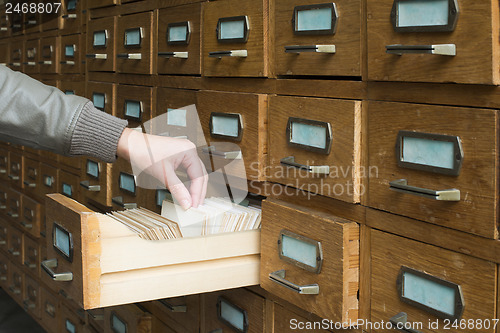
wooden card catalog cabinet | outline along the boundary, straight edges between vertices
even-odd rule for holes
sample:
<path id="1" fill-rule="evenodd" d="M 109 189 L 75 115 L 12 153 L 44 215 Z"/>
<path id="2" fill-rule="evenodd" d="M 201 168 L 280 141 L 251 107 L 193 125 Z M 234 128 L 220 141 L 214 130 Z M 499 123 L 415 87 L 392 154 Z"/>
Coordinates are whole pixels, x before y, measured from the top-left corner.
<path id="1" fill-rule="evenodd" d="M 21 267 L 24 262 L 24 236 L 22 232 L 14 227 L 9 228 L 8 241 L 7 245 L 8 247 L 7 251 L 10 260 L 15 263 Z"/>
<path id="2" fill-rule="evenodd" d="M 24 69 L 24 55 L 25 41 L 23 40 L 15 40 L 10 43 L 10 68 L 16 71 L 23 71 Z"/>
<path id="3" fill-rule="evenodd" d="M 496 177 L 497 163 L 498 116 L 496 110 L 479 109 L 370 101 L 368 105 L 368 134 L 369 166 L 378 170 L 369 179 L 368 206 L 489 238 L 497 238 L 497 204 L 498 190 L 493 181 Z"/>
<path id="4" fill-rule="evenodd" d="M 116 16 L 88 21 L 87 30 L 87 53 L 86 55 L 87 67 L 89 71 L 98 71 L 115 72 L 115 66 L 116 36 L 116 26 L 117 18 Z"/>
<path id="5" fill-rule="evenodd" d="M 77 202 L 58 194 L 52 194 L 47 197 L 46 205 L 47 231 L 47 260 L 42 262 L 43 274 L 47 285 L 57 293 L 61 291 L 69 296 L 81 307 L 88 309 L 194 294 L 259 284 L 260 244 L 260 230 L 255 230 L 198 237 L 161 241 L 148 241 L 141 238 L 121 223 L 106 215 L 95 213 Z"/>
<path id="6" fill-rule="evenodd" d="M 249 1 L 227 0 L 206 3 L 204 7 L 203 42 L 203 75 L 208 76 L 237 77 L 265 77 L 272 76 L 272 64 L 268 38 L 269 38 L 269 4 L 267 0 Z"/>
<path id="7" fill-rule="evenodd" d="M 158 61 L 157 66 L 159 74 L 177 74 L 200 75 L 201 71 L 201 11 L 202 5 L 199 3 L 162 9 L 159 10 L 159 15 L 158 56 Z"/>
<path id="8" fill-rule="evenodd" d="M 87 0 L 87 7 L 88 9 L 92 9 L 110 6 L 117 5 L 121 4 L 120 3 L 120 0 Z"/>
<path id="9" fill-rule="evenodd" d="M 390 321 L 394 326 L 403 327 L 412 327 L 421 332 L 490 332 L 494 332 L 496 296 L 496 265 L 490 262 L 422 243 L 378 231 L 373 229 L 371 233 L 371 322 Z M 455 320 L 459 323 L 481 321 L 483 325 L 480 329 L 476 326 L 460 326 L 460 330 L 452 326 Z M 385 332 L 386 330 L 373 329 L 372 332 Z M 435 327 L 429 327 L 430 323 L 434 323 Z"/>
<path id="10" fill-rule="evenodd" d="M 409 0 L 369 0 L 367 3 L 368 31 L 368 79 L 373 80 L 427 82 L 448 82 L 482 84 L 500 84 L 500 65 L 498 49 L 499 30 L 495 27 L 499 19 L 498 3 L 494 1 L 473 2 L 452 0 L 431 0 L 427 1 Z"/>
<path id="11" fill-rule="evenodd" d="M 10 25 L 11 31 L 11 35 L 14 36 L 18 36 L 23 34 L 24 32 L 23 18 L 23 14 L 21 13 L 15 12 L 13 11 L 10 15 L 10 19 L 11 27 Z"/>
<path id="12" fill-rule="evenodd" d="M 82 65 L 81 63 L 82 49 L 84 45 L 82 42 L 82 35 L 78 34 L 73 35 L 63 36 L 62 35 L 61 40 L 60 55 L 61 73 L 68 73 L 79 74 L 81 71 Z"/>
<path id="13" fill-rule="evenodd" d="M 358 317 L 359 261 L 359 227 L 357 223 L 307 209 L 302 210 L 298 206 L 276 200 L 265 200 L 263 204 L 262 237 L 261 242 L 262 252 L 260 285 L 268 291 L 297 306 L 324 318 L 338 322 L 356 322 Z"/>
<path id="14" fill-rule="evenodd" d="M 39 56 L 40 72 L 46 74 L 55 73 L 59 73 L 60 66 L 59 61 L 59 52 L 55 51 L 59 48 L 60 42 L 60 37 L 48 37 L 40 39 L 40 54 Z"/>
<path id="15" fill-rule="evenodd" d="M 40 72 L 40 67 L 39 63 L 40 53 L 39 55 L 40 47 L 40 39 L 36 39 L 34 40 L 30 40 L 26 41 L 25 48 L 25 53 L 24 64 L 25 72 L 28 73 L 35 74 Z"/>
<path id="16" fill-rule="evenodd" d="M 21 214 L 22 200 L 23 196 L 21 193 L 10 188 L 8 188 L 7 191 L 7 212 L 6 214 L 9 220 L 15 224 L 19 224 L 21 220 Z"/>
<path id="17" fill-rule="evenodd" d="M 39 197 L 45 199 L 46 194 L 54 193 L 58 192 L 59 188 L 59 169 L 41 162 L 40 167 L 40 176 Z M 42 232 L 45 230 L 41 230 Z"/>
<path id="18" fill-rule="evenodd" d="M 38 5 L 43 2 L 39 0 L 35 0 L 27 4 L 29 8 L 24 14 L 23 20 L 24 28 L 24 34 L 29 35 L 27 34 L 40 33 L 41 31 L 41 16 L 40 12 L 43 11 L 40 9 L 41 5 Z"/>
<path id="19" fill-rule="evenodd" d="M 270 118 L 269 122 L 270 142 L 269 150 L 270 156 L 270 180 L 348 202 L 359 203 L 364 191 L 361 185 L 362 172 L 361 167 L 361 102 L 342 100 L 315 98 L 272 96 L 270 100 Z"/>
<path id="20" fill-rule="evenodd" d="M 121 73 L 146 74 L 153 74 L 155 54 L 153 54 L 153 32 L 156 36 L 156 31 L 152 30 L 154 17 L 152 12 L 146 12 L 144 13 L 122 16 L 118 18 L 116 57 L 117 57 L 117 71 Z"/>
<path id="21" fill-rule="evenodd" d="M 111 171 L 112 176 L 111 181 L 112 204 L 115 209 L 125 209 L 136 208 L 143 205 L 138 204 L 140 200 L 145 200 L 145 193 L 147 190 L 137 185 L 137 177 L 134 175 L 132 167 L 129 162 L 119 157 L 113 164 Z"/>
<path id="22" fill-rule="evenodd" d="M 59 176 L 59 188 L 57 192 L 62 194 L 67 197 L 78 201 L 82 200 L 82 188 L 80 185 L 80 177 L 71 173 L 61 170 L 60 169 Z"/>
<path id="23" fill-rule="evenodd" d="M 276 39 L 275 48 L 276 62 L 276 75 L 323 75 L 346 76 L 361 76 L 361 43 L 362 39 L 361 20 L 362 16 L 361 1 L 347 1 L 343 0 L 326 3 L 322 3 L 317 0 L 277 0 L 275 6 L 275 23 Z"/>
<path id="24" fill-rule="evenodd" d="M 75 312 L 75 310 L 68 307 L 61 303 L 58 313 L 59 315 L 58 320 L 59 330 L 63 332 L 78 333 L 84 332 L 83 331 L 85 323 L 81 317 Z"/>

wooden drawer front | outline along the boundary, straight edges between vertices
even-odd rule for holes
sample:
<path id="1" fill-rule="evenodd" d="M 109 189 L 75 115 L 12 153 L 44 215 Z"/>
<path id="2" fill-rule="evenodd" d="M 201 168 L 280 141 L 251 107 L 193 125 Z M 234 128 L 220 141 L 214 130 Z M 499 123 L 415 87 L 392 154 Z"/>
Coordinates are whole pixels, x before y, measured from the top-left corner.
<path id="1" fill-rule="evenodd" d="M 111 181 L 113 209 L 122 209 L 137 208 L 140 199 L 144 197 L 142 195 L 146 190 L 137 186 L 137 181 L 132 168 L 129 162 L 119 157 L 113 164 L 111 171 L 112 176 Z"/>
<path id="2" fill-rule="evenodd" d="M 158 61 L 157 65 L 159 74 L 178 74 L 201 75 L 201 3 L 193 4 L 163 9 L 159 10 L 158 39 Z"/>
<path id="3" fill-rule="evenodd" d="M 59 318 L 60 314 L 59 305 L 59 300 L 57 296 L 50 291 L 45 287 L 41 287 L 41 322 L 45 324 L 43 325 L 48 328 L 50 332 L 59 332 Z"/>
<path id="4" fill-rule="evenodd" d="M 263 201 L 261 276 L 261 286 L 268 291 L 304 309 L 317 315 L 337 322 L 356 321 L 358 317 L 358 302 L 357 295 L 359 288 L 359 228 L 357 224 L 343 219 L 306 209 L 302 210 L 295 205 L 277 201 Z M 305 229 L 304 221 L 308 221 Z M 311 288 L 307 285 L 317 286 Z M 298 292 L 303 289 L 302 294 Z"/>
<path id="5" fill-rule="evenodd" d="M 59 59 L 59 54 L 57 51 L 60 46 L 60 37 L 48 37 L 40 39 L 40 53 L 39 57 L 40 65 L 40 72 L 46 74 L 59 73 L 60 67 Z"/>
<path id="6" fill-rule="evenodd" d="M 153 74 L 153 59 L 157 57 L 153 52 L 152 34 L 153 32 L 153 12 L 146 12 L 144 13 L 122 16 L 118 18 L 117 40 L 117 61 L 117 71 L 123 73 Z"/>
<path id="7" fill-rule="evenodd" d="M 25 60 L 24 64 L 25 72 L 35 74 L 40 72 L 40 67 L 39 63 L 40 55 L 40 39 L 34 40 L 27 40 L 25 47 Z"/>
<path id="8" fill-rule="evenodd" d="M 13 262 L 20 266 L 24 264 L 24 236 L 22 232 L 16 228 L 12 227 L 9 229 L 8 240 L 8 250 L 9 259 Z"/>
<path id="9" fill-rule="evenodd" d="M 369 178 L 368 206 L 490 238 L 497 238 L 497 222 L 496 209 L 498 192 L 494 180 L 497 176 L 497 111 L 477 109 L 397 103 L 368 102 L 368 137 L 369 165 L 378 169 L 377 175 Z M 395 145 L 400 142 L 399 149 Z M 458 189 L 459 193 L 450 189 Z"/>
<path id="10" fill-rule="evenodd" d="M 74 310 L 67 307 L 61 304 L 59 311 L 60 316 L 59 319 L 59 323 L 60 331 L 65 332 L 78 333 L 82 333 L 84 328 L 85 322 L 76 314 Z"/>
<path id="11" fill-rule="evenodd" d="M 243 288 L 204 295 L 204 314 L 205 320 L 202 331 L 203 333 L 207 333 L 219 330 L 222 332 L 241 332 L 256 333 L 265 332 L 265 322 L 266 318 L 265 307 L 265 299 L 262 297 Z"/>
<path id="12" fill-rule="evenodd" d="M 107 113 L 111 115 L 115 115 L 115 107 L 116 85 L 111 83 L 107 83 L 97 82 L 88 81 L 86 87 L 86 95 L 93 103 L 96 108 Z"/>
<path id="13" fill-rule="evenodd" d="M 75 156 L 71 157 L 65 156 L 60 155 L 58 159 L 59 159 L 60 167 L 61 168 L 65 170 L 69 171 L 73 173 L 79 173 L 81 168 L 81 165 L 83 158 L 79 156 Z"/>
<path id="14" fill-rule="evenodd" d="M 276 303 L 274 305 L 274 326 L 273 333 L 291 333 L 296 332 L 301 329 L 308 332 L 315 333 L 327 333 L 331 331 L 320 329 L 315 329 L 319 323 L 315 322 L 312 322 L 305 318 L 297 314 L 292 312 L 286 308 Z M 342 330 L 338 331 L 341 332 Z"/>
<path id="15" fill-rule="evenodd" d="M 82 15 L 82 4 L 83 0 L 64 0 L 60 3 L 62 4 L 61 8 L 62 18 L 62 27 L 67 31 L 79 31 L 83 22 Z"/>
<path id="16" fill-rule="evenodd" d="M 33 276 L 37 277 L 41 276 L 40 275 L 41 249 L 39 243 L 29 237 L 24 237 L 24 261 L 23 263 L 26 270 L 32 273 Z"/>
<path id="17" fill-rule="evenodd" d="M 18 36 L 23 34 L 24 32 L 23 18 L 23 14 L 22 13 L 12 12 L 10 15 L 11 31 L 11 35 L 14 36 Z"/>
<path id="18" fill-rule="evenodd" d="M 115 37 L 116 33 L 116 27 L 117 17 L 109 17 L 90 21 L 88 22 L 87 29 L 87 52 L 86 56 L 87 68 L 90 71 L 102 71 L 111 72 L 115 71 L 115 59 L 116 41 Z"/>
<path id="19" fill-rule="evenodd" d="M 113 164 L 109 163 L 105 163 L 99 160 L 90 158 L 83 159 L 83 166 L 81 170 L 80 185 L 81 186 L 80 190 L 86 198 L 93 200 L 105 206 L 111 206 L 112 193 L 111 192 L 112 170 Z"/>
<path id="20" fill-rule="evenodd" d="M 9 266 L 10 266 L 10 262 L 8 258 L 4 253 L 0 252 L 0 287 L 4 289 L 7 289 L 9 285 L 8 282 L 9 275 L 10 271 Z"/>
<path id="21" fill-rule="evenodd" d="M 200 332 L 200 295 L 191 295 L 189 296 L 185 296 L 159 300 L 148 303 L 144 305 L 152 314 L 166 323 L 177 332 L 195 333 Z"/>
<path id="22" fill-rule="evenodd" d="M 8 219 L 9 217 L 7 214 L 9 210 L 8 194 L 9 188 L 5 186 L 1 185 L 0 186 L 0 218 L 3 219 Z"/>
<path id="23" fill-rule="evenodd" d="M 270 154 L 270 177 L 273 181 L 349 202 L 359 203 L 362 192 L 361 185 L 361 102 L 343 100 L 312 98 L 273 96 L 270 100 L 269 133 L 274 134 L 269 136 Z"/>
<path id="24" fill-rule="evenodd" d="M 10 43 L 7 41 L 4 41 L 0 42 L 0 47 L 5 51 L 1 53 L 0 56 L 0 65 L 5 66 L 9 65 L 10 61 Z"/>
<path id="25" fill-rule="evenodd" d="M 80 184 L 80 177 L 76 175 L 60 170 L 59 177 L 59 188 L 58 192 L 64 195 L 77 201 L 81 201 L 82 197 L 82 192 Z"/>
<path id="26" fill-rule="evenodd" d="M 27 196 L 23 196 L 21 213 L 22 213 L 21 225 L 27 233 L 31 235 L 36 238 L 40 237 L 41 226 L 42 214 L 42 205 L 35 200 L 32 199 Z"/>
<path id="27" fill-rule="evenodd" d="M 367 4 L 368 30 L 368 78 L 372 80 L 430 82 L 447 82 L 485 84 L 500 84 L 499 63 L 497 48 L 499 34 L 495 25 L 499 18 L 498 3 L 494 1 L 471 2 L 451 1 L 438 8 L 429 3 L 411 2 L 387 0 L 369 0 Z M 411 50 L 411 46 L 426 46 L 426 50 Z M 394 18 L 393 25 L 391 11 L 395 15 L 401 12 L 398 18 Z M 388 46 L 395 48 L 402 48 L 402 50 L 388 50 Z M 410 14 L 411 8 L 421 14 Z M 428 47 L 433 47 L 435 51 L 430 51 Z"/>
<path id="28" fill-rule="evenodd" d="M 37 319 L 41 319 L 41 302 L 40 287 L 39 283 L 26 274 L 25 276 L 25 282 L 24 297 L 23 304 L 24 308 L 29 314 Z"/>
<path id="29" fill-rule="evenodd" d="M 463 332 L 495 332 L 494 327 L 480 329 L 467 327 L 456 330 L 450 326 L 456 318 L 458 323 L 479 320 L 483 322 L 496 318 L 495 306 L 496 298 L 496 264 L 489 262 L 382 232 L 372 229 L 371 236 L 371 322 L 387 321 L 397 315 L 403 313 L 407 315 L 407 323 L 424 323 L 418 330 L 424 332 Z M 437 322 L 436 326 L 429 329 L 428 322 Z M 449 329 L 444 329 L 447 321 Z M 372 332 L 378 332 L 375 328 Z"/>
<path id="30" fill-rule="evenodd" d="M 153 326 L 157 326 L 160 324 L 159 320 L 149 313 L 145 312 L 135 305 L 126 305 L 120 306 L 108 307 L 104 309 L 104 333 L 114 333 L 118 332 L 122 333 L 157 332 L 162 332 L 164 331 L 154 330 Z"/>
<path id="31" fill-rule="evenodd" d="M 39 165 L 41 164 L 37 161 L 29 158 L 25 158 L 24 163 L 24 178 L 23 182 L 26 193 L 32 196 L 36 196 L 39 194 L 38 187 L 40 183 L 40 170 Z"/>
<path id="32" fill-rule="evenodd" d="M 117 90 L 116 116 L 123 119 L 127 119 L 129 123 L 128 127 L 133 128 L 138 127 L 151 119 L 153 104 L 153 88 L 149 87 L 134 86 L 128 85 L 118 85 Z"/>
<path id="33" fill-rule="evenodd" d="M 2 218 L 0 218 L 0 249 L 4 254 L 8 253 L 8 246 L 10 231 L 11 226 L 10 226 L 8 221 L 7 221 Z"/>
<path id="34" fill-rule="evenodd" d="M 10 68 L 16 71 L 24 71 L 24 67 L 23 62 L 24 62 L 25 42 L 24 40 L 19 40 L 19 39 L 16 41 L 12 41 L 10 45 Z"/>
<path id="35" fill-rule="evenodd" d="M 24 291 L 25 273 L 17 266 L 11 263 L 9 267 L 10 272 L 9 273 L 8 286 L 6 290 L 10 295 L 18 304 L 22 306 L 22 303 L 24 299 Z"/>
<path id="36" fill-rule="evenodd" d="M 0 180 L 4 183 L 6 183 L 9 179 L 8 175 L 10 170 L 9 165 L 10 167 L 9 158 L 9 151 L 5 148 L 0 148 Z"/>
<path id="37" fill-rule="evenodd" d="M 24 158 L 23 156 L 16 153 L 11 152 L 10 155 L 9 164 L 10 162 L 8 178 L 9 176 L 11 186 L 21 189 L 23 188 L 23 168 Z"/>
<path id="38" fill-rule="evenodd" d="M 118 5 L 120 4 L 120 0 L 87 0 L 87 7 L 88 9 L 92 9 L 110 6 L 114 5 Z"/>
<path id="39" fill-rule="evenodd" d="M 22 204 L 22 194 L 12 189 L 8 188 L 7 191 L 7 212 L 6 214 L 9 220 L 15 224 L 16 224 L 20 223 L 22 216 L 22 210 L 21 212 Z"/>
<path id="40" fill-rule="evenodd" d="M 62 19 L 61 15 L 58 15 L 62 12 L 61 11 L 60 7 L 58 12 L 55 11 L 56 7 L 52 7 L 52 11 L 50 11 L 50 6 L 46 5 L 48 10 L 43 13 L 40 15 L 41 27 L 43 31 L 48 31 L 58 29 L 62 26 Z"/>
<path id="41" fill-rule="evenodd" d="M 5 38 L 10 36 L 11 30 L 10 18 L 8 14 L 6 14 L 6 12 L 5 8 L 1 9 L 0 10 L 0 38 Z"/>
<path id="42" fill-rule="evenodd" d="M 76 74 L 81 73 L 82 66 L 81 63 L 82 49 L 84 44 L 82 42 L 82 35 L 78 34 L 75 35 L 61 36 L 60 59 L 61 73 L 72 73 Z"/>
<path id="43" fill-rule="evenodd" d="M 64 93 L 67 95 L 75 95 L 84 97 L 85 95 L 86 88 L 85 81 L 81 80 L 75 80 L 73 76 L 69 75 L 65 75 L 59 83 L 59 89 Z"/>
<path id="44" fill-rule="evenodd" d="M 36 0 L 28 3 L 29 9 L 24 15 L 24 34 L 40 33 L 42 24 L 41 23 L 41 14 L 38 13 L 42 10 L 37 7 L 43 1 L 39 0 Z"/>
<path id="45" fill-rule="evenodd" d="M 57 193 L 60 187 L 59 184 L 59 169 L 49 165 L 42 163 L 40 165 L 40 183 L 39 187 L 40 191 L 40 197 L 45 199 L 45 195 L 51 193 Z"/>
<path id="46" fill-rule="evenodd" d="M 204 237 L 179 239 L 174 241 L 156 242 L 146 241 L 140 238 L 126 227 L 107 215 L 94 213 L 82 205 L 59 194 L 48 195 L 46 204 L 47 220 L 47 256 L 50 261 L 42 262 L 42 267 L 46 266 L 44 277 L 48 285 L 58 293 L 60 289 L 82 307 L 88 309 L 160 299 L 240 287 L 257 284 L 259 280 L 258 268 L 260 257 L 260 230 L 221 234 Z M 71 281 L 50 281 L 50 273 L 58 274 L 71 273 Z M 52 230 L 56 230 L 58 250 L 54 247 Z M 170 252 L 169 256 L 162 255 Z"/>
<path id="47" fill-rule="evenodd" d="M 202 91 L 197 94 L 198 111 L 201 123 L 209 144 L 213 147 L 214 169 L 218 169 L 217 163 L 222 166 L 242 157 L 248 180 L 264 180 L 267 157 L 267 115 L 268 99 L 267 95 L 232 93 L 209 91 Z M 237 151 L 239 145 L 241 153 L 233 156 Z M 227 144 L 230 148 L 224 148 Z"/>
<path id="48" fill-rule="evenodd" d="M 361 26 L 362 1 L 353 1 L 343 0 L 327 3 L 316 0 L 277 0 L 275 6 L 275 20 L 276 42 L 275 46 L 276 58 L 276 75 L 308 75 L 361 76 L 361 43 L 362 39 Z"/>
<path id="49" fill-rule="evenodd" d="M 269 25 L 268 20 L 268 0 L 248 2 L 243 2 L 236 0 L 224 0 L 205 4 L 204 11 L 203 42 L 203 75 L 207 76 L 238 77 L 266 77 L 271 75 L 270 66 L 270 56 L 268 38 Z"/>
<path id="50" fill-rule="evenodd" d="M 101 309 L 86 310 L 87 316 L 87 325 L 91 329 L 89 329 L 88 333 L 96 333 L 103 332 L 104 330 L 104 308 L 99 308 Z"/>

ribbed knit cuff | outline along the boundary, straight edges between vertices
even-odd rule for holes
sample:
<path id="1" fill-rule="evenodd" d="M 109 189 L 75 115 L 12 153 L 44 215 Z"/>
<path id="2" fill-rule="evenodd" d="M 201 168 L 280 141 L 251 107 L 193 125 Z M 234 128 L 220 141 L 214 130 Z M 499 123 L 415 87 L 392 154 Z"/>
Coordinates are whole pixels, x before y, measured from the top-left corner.
<path id="1" fill-rule="evenodd" d="M 111 163 L 115 161 L 118 142 L 121 135 L 128 122 L 125 120 L 112 116 L 95 108 L 90 101 L 83 108 L 76 123 L 72 137 L 69 153 L 70 156 L 80 155 L 84 155 L 97 158 L 105 162 Z"/>

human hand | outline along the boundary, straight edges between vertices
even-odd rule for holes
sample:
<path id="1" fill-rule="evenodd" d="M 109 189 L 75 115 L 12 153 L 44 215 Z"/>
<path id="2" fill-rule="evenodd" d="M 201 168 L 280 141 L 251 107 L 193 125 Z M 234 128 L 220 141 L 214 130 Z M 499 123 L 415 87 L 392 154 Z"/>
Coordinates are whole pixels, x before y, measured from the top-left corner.
<path id="1" fill-rule="evenodd" d="M 195 145 L 190 140 L 145 134 L 129 128 L 125 128 L 118 142 L 117 155 L 129 161 L 135 170 L 142 170 L 162 182 L 169 190 L 173 196 L 185 210 L 203 203 L 207 190 L 208 176 L 204 165 L 198 156 Z M 174 171 L 180 166 L 184 167 L 191 181 L 189 191 L 178 177 Z"/>

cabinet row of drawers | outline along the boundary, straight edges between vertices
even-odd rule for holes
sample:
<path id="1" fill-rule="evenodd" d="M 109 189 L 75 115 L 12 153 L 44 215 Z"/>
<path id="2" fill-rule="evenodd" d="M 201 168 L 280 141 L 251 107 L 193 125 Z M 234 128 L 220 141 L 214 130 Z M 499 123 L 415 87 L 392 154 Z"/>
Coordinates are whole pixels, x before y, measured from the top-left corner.
<path id="1" fill-rule="evenodd" d="M 495 25 L 499 18 L 498 4 L 492 0 L 479 3 L 469 3 L 465 1 L 451 1 L 438 5 L 405 0 L 363 1 L 342 0 L 331 3 L 320 3 L 316 0 L 264 0 L 256 1 L 218 0 L 159 9 L 148 12 L 92 19 L 87 22 L 87 40 L 81 40 L 79 48 L 67 51 L 75 54 L 75 63 L 86 58 L 88 71 L 151 74 L 173 74 L 227 77 L 325 76 L 351 78 L 366 78 L 373 81 L 448 82 L 492 85 L 500 83 L 500 73 L 498 55 L 498 30 Z M 63 38 L 60 46 L 63 55 L 71 44 Z M 50 68 L 56 72 L 60 69 Z"/>

